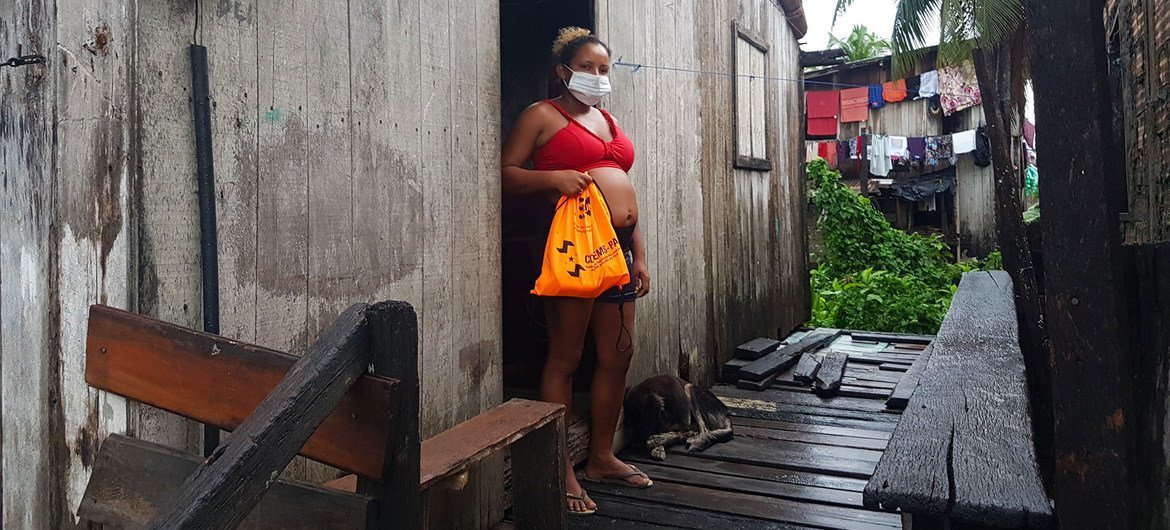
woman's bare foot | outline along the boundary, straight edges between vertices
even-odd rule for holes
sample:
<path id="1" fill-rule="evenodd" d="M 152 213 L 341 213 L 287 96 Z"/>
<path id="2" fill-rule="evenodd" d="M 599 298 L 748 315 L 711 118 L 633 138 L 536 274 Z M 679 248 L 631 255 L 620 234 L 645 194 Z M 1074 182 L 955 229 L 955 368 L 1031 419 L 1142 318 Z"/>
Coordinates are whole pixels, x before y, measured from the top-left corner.
<path id="1" fill-rule="evenodd" d="M 580 484 L 570 467 L 566 475 L 567 508 L 570 513 L 579 514 L 588 514 L 596 511 L 597 505 L 589 497 Z"/>
<path id="2" fill-rule="evenodd" d="M 611 453 L 607 455 L 591 456 L 585 468 L 585 474 L 586 480 L 622 484 L 637 488 L 646 488 L 653 485 L 653 481 L 635 467 L 620 460 Z"/>

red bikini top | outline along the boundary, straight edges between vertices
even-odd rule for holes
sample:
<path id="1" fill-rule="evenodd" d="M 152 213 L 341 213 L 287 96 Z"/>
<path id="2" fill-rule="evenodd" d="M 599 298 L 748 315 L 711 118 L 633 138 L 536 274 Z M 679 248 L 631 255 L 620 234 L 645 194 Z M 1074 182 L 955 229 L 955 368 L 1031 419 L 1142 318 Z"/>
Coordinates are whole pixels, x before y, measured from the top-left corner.
<path id="1" fill-rule="evenodd" d="M 570 169 L 582 172 L 601 167 L 610 167 L 629 172 L 634 162 L 635 155 L 632 142 L 617 126 L 610 115 L 605 110 L 599 109 L 606 120 L 613 136 L 613 141 L 607 142 L 579 122 L 553 101 L 546 100 L 569 121 L 568 125 L 557 131 L 547 143 L 533 152 L 531 156 L 535 170 L 559 170 Z"/>

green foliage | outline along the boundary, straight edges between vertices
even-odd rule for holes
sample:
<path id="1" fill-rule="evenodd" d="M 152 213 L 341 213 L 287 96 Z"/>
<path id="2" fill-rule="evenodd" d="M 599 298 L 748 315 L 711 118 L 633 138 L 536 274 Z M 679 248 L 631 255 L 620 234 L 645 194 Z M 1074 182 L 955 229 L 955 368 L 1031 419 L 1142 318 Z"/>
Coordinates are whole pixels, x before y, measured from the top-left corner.
<path id="1" fill-rule="evenodd" d="M 1040 220 L 1040 203 L 1039 202 L 1026 209 L 1023 213 L 1023 217 L 1025 224 L 1031 224 L 1035 222 Z"/>
<path id="2" fill-rule="evenodd" d="M 849 61 L 859 61 L 884 55 L 890 51 L 890 41 L 881 38 L 862 25 L 855 25 L 849 35 L 843 40 L 831 35 L 829 41 L 830 46 L 834 46 L 841 49 L 847 56 Z"/>
<path id="3" fill-rule="evenodd" d="M 934 44 L 926 42 L 927 29 L 936 22 L 940 30 L 939 57 L 942 64 L 957 64 L 970 57 L 972 49 L 1001 42 L 1023 26 L 1026 14 L 1023 0 L 899 0 L 892 35 L 892 49 L 894 56 L 894 69 L 897 76 L 913 70 L 917 62 L 922 56 L 922 47 Z M 855 0 L 838 0 L 833 21 L 853 4 Z"/>
<path id="4" fill-rule="evenodd" d="M 839 173 L 830 170 L 822 159 L 809 163 L 808 171 L 814 190 L 813 203 L 818 216 L 817 226 L 824 240 L 823 254 L 811 276 L 812 300 L 812 326 L 932 334 L 936 332 L 945 315 L 962 273 L 981 268 L 979 261 L 953 263 L 949 247 L 937 238 L 907 233 L 893 228 L 881 213 L 874 209 L 867 198 L 862 197 L 841 184 Z"/>

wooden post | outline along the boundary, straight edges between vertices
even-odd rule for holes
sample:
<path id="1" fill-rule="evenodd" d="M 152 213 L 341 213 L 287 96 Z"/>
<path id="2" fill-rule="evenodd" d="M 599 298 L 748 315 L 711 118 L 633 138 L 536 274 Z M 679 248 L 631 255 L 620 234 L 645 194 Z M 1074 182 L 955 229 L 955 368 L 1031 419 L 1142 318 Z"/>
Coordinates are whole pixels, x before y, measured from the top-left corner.
<path id="1" fill-rule="evenodd" d="M 359 479 L 358 492 L 375 497 L 375 508 L 368 522 L 368 528 L 422 528 L 420 501 L 420 440 L 419 427 L 420 393 L 418 369 L 418 319 L 413 307 L 406 302 L 388 301 L 371 306 L 367 312 L 371 358 L 374 374 L 397 378 L 400 382 L 394 425 L 395 433 L 391 433 L 384 463 L 383 480 L 379 482 L 363 478 Z"/>
<path id="2" fill-rule="evenodd" d="M 368 364 L 368 335 L 365 331 L 365 304 L 357 304 L 348 308 L 295 365 L 280 383 L 256 409 L 186 481 L 169 506 L 150 523 L 149 528 L 233 528 L 240 524 L 322 421 L 329 415 L 348 389 L 365 371 Z"/>
<path id="3" fill-rule="evenodd" d="M 520 529 L 563 529 L 567 527 L 567 513 L 565 505 L 565 466 L 556 464 L 565 461 L 565 416 L 561 415 L 555 420 L 518 440 L 512 447 L 513 496 L 516 500 L 513 504 L 516 526 Z M 558 495 L 550 495 L 550 490 L 558 491 Z"/>
<path id="4" fill-rule="evenodd" d="M 1040 182 L 1044 205 L 1043 242 L 1047 323 L 1053 356 L 1051 360 L 1055 452 L 1054 495 L 1059 526 L 1086 528 L 1134 528 L 1130 472 L 1132 404 L 1132 379 L 1127 355 L 1128 319 L 1125 309 L 1128 276 L 1123 273 L 1118 202 L 1108 197 L 1125 189 L 1111 137 L 1110 99 L 1105 48 L 1102 1 L 1072 2 L 1030 0 L 1028 5 L 1038 126 L 1043 127 L 1044 177 Z"/>

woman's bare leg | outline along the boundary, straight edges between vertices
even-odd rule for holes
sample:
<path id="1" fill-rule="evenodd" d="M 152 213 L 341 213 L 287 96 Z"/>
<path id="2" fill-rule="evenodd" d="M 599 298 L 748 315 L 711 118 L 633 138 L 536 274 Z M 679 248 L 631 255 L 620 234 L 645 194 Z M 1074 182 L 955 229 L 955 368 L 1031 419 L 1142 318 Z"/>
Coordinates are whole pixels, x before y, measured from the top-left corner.
<path id="1" fill-rule="evenodd" d="M 614 436 L 624 398 L 626 378 L 633 354 L 633 343 L 635 304 L 630 302 L 621 305 L 610 303 L 598 303 L 594 305 L 591 324 L 598 357 L 598 365 L 592 382 L 591 395 L 591 426 L 590 455 L 586 468 L 586 475 L 591 478 L 604 478 L 629 475 L 632 471 L 628 465 L 618 460 L 613 451 Z M 633 476 L 626 479 L 631 485 L 646 486 L 652 483 L 647 477 Z"/>
<path id="2" fill-rule="evenodd" d="M 563 298 L 546 298 L 545 302 L 546 308 L 546 321 L 549 332 L 549 354 L 543 370 L 541 384 L 541 399 L 547 402 L 560 403 L 566 406 L 566 411 L 571 410 L 572 400 L 572 380 L 579 363 L 594 303 L 593 299 Z M 584 497 L 585 501 L 569 500 L 570 511 L 596 510 L 596 505 L 583 494 L 583 490 L 574 474 L 572 460 L 567 458 L 566 463 L 566 490 L 569 494 Z"/>

